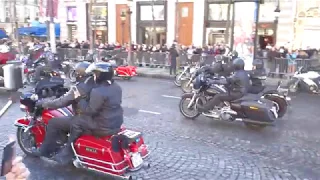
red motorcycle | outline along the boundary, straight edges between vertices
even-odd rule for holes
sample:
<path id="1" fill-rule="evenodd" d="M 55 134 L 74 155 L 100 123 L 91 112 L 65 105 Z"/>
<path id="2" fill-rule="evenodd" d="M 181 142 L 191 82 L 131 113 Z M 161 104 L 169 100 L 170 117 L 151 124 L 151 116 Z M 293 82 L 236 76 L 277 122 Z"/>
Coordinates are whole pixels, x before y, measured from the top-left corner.
<path id="1" fill-rule="evenodd" d="M 116 56 L 107 55 L 107 56 L 101 59 L 102 61 L 107 62 L 112 64 L 114 68 L 114 75 L 121 78 L 130 80 L 132 77 L 137 76 L 137 74 L 136 67 L 134 66 L 125 65 L 127 64 L 124 59 L 116 57 Z"/>
<path id="2" fill-rule="evenodd" d="M 73 163 L 76 168 L 82 168 L 113 176 L 116 176 L 127 179 L 134 179 L 126 173 L 136 171 L 142 168 L 148 168 L 151 166 L 143 160 L 149 155 L 148 146 L 144 144 L 144 140 L 141 132 L 121 128 L 121 132 L 111 136 L 101 137 L 97 137 L 90 135 L 83 135 L 72 144 L 72 148 L 74 153 L 74 159 Z M 17 128 L 17 140 L 20 147 L 25 154 L 32 156 L 32 148 L 36 148 L 40 146 L 44 139 L 48 122 L 54 117 L 69 116 L 73 116 L 73 113 L 70 107 L 67 107 L 54 110 L 45 109 L 36 107 L 36 103 L 39 97 L 35 94 L 30 93 L 26 93 L 20 96 L 20 109 L 26 113 L 25 117 L 16 120 L 15 125 Z M 58 147 L 54 152 L 57 152 L 64 147 L 68 134 L 63 134 L 57 143 Z M 29 138 L 29 141 L 23 141 L 24 136 L 25 137 Z"/>

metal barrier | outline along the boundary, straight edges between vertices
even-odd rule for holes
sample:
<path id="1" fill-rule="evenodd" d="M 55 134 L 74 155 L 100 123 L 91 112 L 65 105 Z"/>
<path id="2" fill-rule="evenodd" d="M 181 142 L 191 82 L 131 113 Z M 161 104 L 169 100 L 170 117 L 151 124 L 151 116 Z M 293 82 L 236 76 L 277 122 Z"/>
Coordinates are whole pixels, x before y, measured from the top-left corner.
<path id="1" fill-rule="evenodd" d="M 295 72 L 298 67 L 304 66 L 308 67 L 317 65 L 315 64 L 320 62 L 318 59 L 300 59 L 290 60 L 283 58 L 275 58 L 271 60 L 261 57 L 254 60 L 263 62 L 266 69 L 268 73 L 276 75 L 282 75 L 291 74 Z M 132 59 L 131 62 L 127 62 L 130 64 L 148 67 L 165 67 L 170 65 L 169 52 L 152 52 L 140 51 L 136 51 L 131 54 Z M 181 51 L 177 60 L 180 66 L 183 66 L 192 63 L 196 63 L 200 62 L 208 65 L 212 64 L 215 60 L 215 55 L 208 55 L 204 56 L 199 54 L 188 54 L 184 51 Z M 67 60 L 84 60 L 88 52 L 88 49 L 61 48 L 60 48 L 57 50 L 60 57 Z M 96 57 L 99 59 L 107 55 L 114 55 L 119 58 L 127 60 L 128 52 L 120 49 L 115 50 L 111 50 L 97 49 L 94 54 L 98 56 Z M 228 57 L 224 57 L 225 62 L 229 60 Z"/>
<path id="2" fill-rule="evenodd" d="M 264 66 L 268 73 L 272 75 L 292 75 L 298 68 L 303 66 L 309 68 L 307 67 L 316 66 L 319 62 L 319 60 L 317 59 L 296 59 L 292 60 L 284 58 L 274 58 L 270 60 L 271 59 L 263 58 L 258 58 L 254 61 L 262 61 L 264 64 Z"/>

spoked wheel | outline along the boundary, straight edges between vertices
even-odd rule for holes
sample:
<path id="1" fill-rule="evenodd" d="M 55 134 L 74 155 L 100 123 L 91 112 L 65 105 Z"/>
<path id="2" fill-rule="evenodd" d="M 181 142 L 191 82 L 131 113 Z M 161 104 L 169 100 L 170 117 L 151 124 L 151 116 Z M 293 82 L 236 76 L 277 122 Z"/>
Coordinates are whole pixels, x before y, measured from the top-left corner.
<path id="1" fill-rule="evenodd" d="M 192 99 L 193 95 L 193 94 L 189 93 L 191 94 L 184 94 L 181 99 L 179 105 L 179 109 L 183 116 L 189 119 L 194 119 L 200 115 L 196 107 L 196 100 L 192 103 L 190 108 L 188 108 L 188 106 Z"/>
<path id="2" fill-rule="evenodd" d="M 182 77 L 181 74 L 183 73 L 181 72 L 179 73 L 175 76 L 174 84 L 179 87 L 181 86 L 181 79 L 184 77 L 186 77 L 182 75 Z M 181 78 L 179 77 L 181 76 Z"/>
<path id="3" fill-rule="evenodd" d="M 17 131 L 17 141 L 21 149 L 26 155 L 30 156 L 34 156 L 32 152 L 32 150 L 36 148 L 36 142 L 34 138 L 34 136 L 30 131 L 26 132 L 25 133 L 23 128 L 18 128 Z"/>
<path id="4" fill-rule="evenodd" d="M 190 79 L 186 79 L 188 80 L 181 80 L 181 90 L 185 93 L 191 93 L 192 91 L 192 83 L 189 84 Z"/>

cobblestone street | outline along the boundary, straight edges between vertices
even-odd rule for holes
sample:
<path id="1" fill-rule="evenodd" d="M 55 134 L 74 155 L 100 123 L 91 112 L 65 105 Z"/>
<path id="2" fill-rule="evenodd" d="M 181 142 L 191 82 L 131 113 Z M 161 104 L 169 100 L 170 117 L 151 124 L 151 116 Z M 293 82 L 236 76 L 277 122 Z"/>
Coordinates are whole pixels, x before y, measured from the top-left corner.
<path id="1" fill-rule="evenodd" d="M 320 179 L 320 113 L 319 108 L 320 96 L 302 94 L 292 98 L 292 106 L 285 117 L 277 122 L 275 127 L 268 127 L 261 131 L 248 130 L 242 123 L 231 123 L 213 120 L 200 116 L 194 121 L 185 119 L 180 113 L 178 107 L 179 97 L 182 93 L 180 89 L 174 86 L 172 82 L 165 80 L 142 78 L 135 78 L 129 81 L 118 80 L 123 89 L 123 105 L 125 112 L 125 124 L 127 128 L 143 131 L 145 139 L 151 150 L 148 160 L 151 164 L 151 169 L 138 171 L 135 175 L 144 180 L 252 180 L 316 180 Z M 93 179 L 108 179 L 109 177 L 97 175 L 94 173 L 69 167 L 61 167 L 45 160 L 26 157 L 25 162 L 31 173 L 30 179 L 34 180 Z M 0 120 L 1 134 L 1 146 L 6 145 L 6 137 L 11 134 L 15 134 L 16 128 L 12 125 L 16 118 L 23 116 L 23 113 L 19 111 L 19 104 L 14 104 Z M 6 104 L 6 97 L 0 96 L 1 105 Z M 18 154 L 22 155 L 20 149 Z"/>

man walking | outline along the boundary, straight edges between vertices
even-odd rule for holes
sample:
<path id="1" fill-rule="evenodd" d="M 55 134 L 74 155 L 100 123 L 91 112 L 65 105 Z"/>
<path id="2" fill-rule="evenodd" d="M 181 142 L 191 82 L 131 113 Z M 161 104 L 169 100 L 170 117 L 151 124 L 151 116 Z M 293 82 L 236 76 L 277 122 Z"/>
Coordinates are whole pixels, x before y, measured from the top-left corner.
<path id="1" fill-rule="evenodd" d="M 170 64 L 170 75 L 172 75 L 172 70 L 175 76 L 176 74 L 176 69 L 177 61 L 177 57 L 179 57 L 179 55 L 176 49 L 175 44 L 173 44 L 169 51 Z"/>

